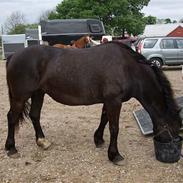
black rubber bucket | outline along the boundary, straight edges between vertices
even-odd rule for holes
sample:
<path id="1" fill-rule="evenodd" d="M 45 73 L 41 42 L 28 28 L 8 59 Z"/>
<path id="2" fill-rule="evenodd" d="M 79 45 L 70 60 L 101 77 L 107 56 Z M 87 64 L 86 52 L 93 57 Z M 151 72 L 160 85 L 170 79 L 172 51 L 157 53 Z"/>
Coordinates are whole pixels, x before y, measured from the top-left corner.
<path id="1" fill-rule="evenodd" d="M 182 143 L 182 139 L 183 140 L 181 136 L 175 137 L 172 141 L 164 143 L 157 140 L 159 139 L 155 137 L 153 139 L 154 143 L 155 155 L 157 160 L 166 163 L 173 163 L 178 162 L 181 156 Z"/>

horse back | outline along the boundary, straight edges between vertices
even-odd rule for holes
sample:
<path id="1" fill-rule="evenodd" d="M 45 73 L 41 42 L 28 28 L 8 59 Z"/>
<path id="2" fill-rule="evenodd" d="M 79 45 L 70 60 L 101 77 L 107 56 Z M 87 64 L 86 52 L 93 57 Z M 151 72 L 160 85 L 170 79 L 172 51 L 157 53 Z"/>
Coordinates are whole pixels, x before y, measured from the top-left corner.
<path id="1" fill-rule="evenodd" d="M 119 46 L 118 44 L 112 43 L 85 49 L 59 49 L 48 46 L 33 46 L 19 51 L 12 56 L 7 68 L 7 78 L 19 95 L 23 93 L 30 93 L 36 90 L 40 89 L 47 93 L 57 101 L 67 104 L 75 105 L 99 103 L 107 99 L 114 98 L 114 96 L 122 98 L 127 98 L 132 95 L 133 87 L 136 87 L 136 80 L 143 78 L 141 76 L 144 69 L 140 70 L 140 64 L 136 62 L 135 57 L 129 54 L 129 50 Z"/>

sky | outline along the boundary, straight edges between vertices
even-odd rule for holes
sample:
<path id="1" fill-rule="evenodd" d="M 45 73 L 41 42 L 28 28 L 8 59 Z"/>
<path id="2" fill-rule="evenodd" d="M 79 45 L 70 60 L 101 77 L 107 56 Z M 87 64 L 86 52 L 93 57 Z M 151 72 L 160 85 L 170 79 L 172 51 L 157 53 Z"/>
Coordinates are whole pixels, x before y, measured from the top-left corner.
<path id="1" fill-rule="evenodd" d="M 47 10 L 51 10 L 55 8 L 57 4 L 61 2 L 63 0 L 0 0 L 0 10 L 1 14 L 0 19 L 0 25 L 4 25 L 5 22 L 12 12 L 18 11 L 22 12 L 25 16 L 26 22 L 29 23 L 33 23 L 37 22 L 40 16 L 43 12 Z M 149 5 L 142 10 L 143 13 L 148 16 L 149 15 L 155 16 L 158 18 L 169 18 L 173 20 L 180 20 L 183 16 L 183 0 L 150 0 Z"/>
<path id="2" fill-rule="evenodd" d="M 63 0 L 0 0 L 0 25 L 3 25 L 7 19 L 12 13 L 13 12 L 19 11 L 23 14 L 25 15 L 25 19 L 27 23 L 33 23 L 38 22 L 40 15 L 47 10 L 51 10 L 55 8 L 57 4 L 61 2 Z"/>
<path id="3" fill-rule="evenodd" d="M 142 12 L 146 14 L 144 15 L 151 15 L 156 17 L 160 19 L 164 19 L 169 18 L 172 20 L 176 20 L 178 21 L 183 18 L 183 0 L 150 0 L 150 1 L 147 7 L 144 7 Z"/>

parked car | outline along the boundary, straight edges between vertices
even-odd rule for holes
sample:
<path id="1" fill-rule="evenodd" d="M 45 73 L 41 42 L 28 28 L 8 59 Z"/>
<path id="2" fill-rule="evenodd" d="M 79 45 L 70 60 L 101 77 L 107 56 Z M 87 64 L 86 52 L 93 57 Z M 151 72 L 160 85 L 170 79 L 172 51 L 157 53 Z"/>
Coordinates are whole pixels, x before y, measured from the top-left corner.
<path id="1" fill-rule="evenodd" d="M 159 67 L 163 66 L 164 65 L 183 65 L 183 37 L 149 37 L 145 38 L 141 38 L 136 44 L 136 51 L 137 51 L 143 55 L 145 56 L 148 61 L 153 62 Z"/>

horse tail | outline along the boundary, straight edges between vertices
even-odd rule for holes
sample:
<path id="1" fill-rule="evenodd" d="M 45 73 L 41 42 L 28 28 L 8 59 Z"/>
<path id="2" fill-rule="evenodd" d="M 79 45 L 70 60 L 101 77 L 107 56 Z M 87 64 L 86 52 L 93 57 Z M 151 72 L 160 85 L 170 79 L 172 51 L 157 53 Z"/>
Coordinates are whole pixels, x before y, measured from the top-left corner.
<path id="1" fill-rule="evenodd" d="M 9 63 L 13 55 L 14 54 L 10 54 L 6 59 L 6 70 L 7 68 Z"/>
<path id="2" fill-rule="evenodd" d="M 19 126 L 20 121 L 21 123 L 26 120 L 25 119 L 25 118 L 29 118 L 30 104 L 30 102 L 28 101 L 25 102 L 22 112 L 19 114 L 19 119 L 15 125 L 17 130 Z M 12 93 L 10 89 L 10 83 L 8 79 L 8 76 L 6 77 L 8 89 L 8 93 L 10 105 L 11 107 L 12 105 L 11 106 L 13 98 L 12 96 Z M 12 53 L 11 56 L 10 54 L 7 58 L 6 67 L 6 71 L 7 73 L 8 66 L 10 62 L 13 55 Z"/>
<path id="3" fill-rule="evenodd" d="M 22 113 L 20 113 L 19 123 L 20 122 L 26 121 L 25 120 L 25 118 L 29 119 L 30 117 L 29 118 L 30 109 L 31 105 L 29 101 L 27 101 L 24 103 L 24 107 Z"/>

